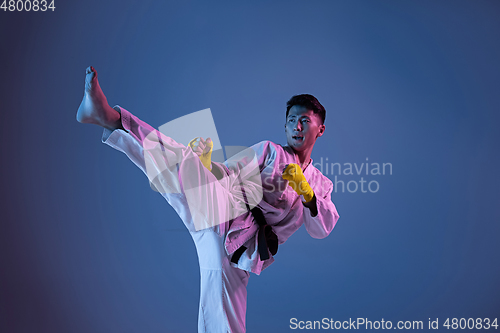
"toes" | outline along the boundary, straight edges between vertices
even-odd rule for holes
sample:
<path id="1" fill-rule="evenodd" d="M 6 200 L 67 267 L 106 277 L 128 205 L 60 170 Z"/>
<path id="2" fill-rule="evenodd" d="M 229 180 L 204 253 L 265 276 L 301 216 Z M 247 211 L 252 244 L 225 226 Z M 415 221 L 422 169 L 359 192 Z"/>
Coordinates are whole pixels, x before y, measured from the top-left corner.
<path id="1" fill-rule="evenodd" d="M 89 66 L 86 70 L 86 79 L 85 77 L 86 87 L 88 89 L 92 88 L 91 87 L 92 82 L 97 78 L 97 73 L 93 67 L 91 66 Z"/>
<path id="2" fill-rule="evenodd" d="M 96 76 L 97 76 L 97 73 L 93 66 L 90 66 L 86 68 L 86 75 L 93 74 Z"/>

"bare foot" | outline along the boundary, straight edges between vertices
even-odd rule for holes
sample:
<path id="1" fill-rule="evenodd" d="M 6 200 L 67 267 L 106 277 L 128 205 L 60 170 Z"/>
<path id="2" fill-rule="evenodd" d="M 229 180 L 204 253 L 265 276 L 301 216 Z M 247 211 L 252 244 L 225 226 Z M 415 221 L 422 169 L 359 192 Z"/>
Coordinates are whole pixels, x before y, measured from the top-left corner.
<path id="1" fill-rule="evenodd" d="M 94 124 L 113 130 L 117 128 L 122 128 L 120 119 L 121 117 L 119 112 L 118 112 L 108 105 L 107 100 L 100 87 L 97 77 L 97 73 L 93 67 L 89 66 L 86 70 L 85 85 L 84 97 L 78 109 L 76 117 L 77 121 L 81 123 L 87 123 Z"/>

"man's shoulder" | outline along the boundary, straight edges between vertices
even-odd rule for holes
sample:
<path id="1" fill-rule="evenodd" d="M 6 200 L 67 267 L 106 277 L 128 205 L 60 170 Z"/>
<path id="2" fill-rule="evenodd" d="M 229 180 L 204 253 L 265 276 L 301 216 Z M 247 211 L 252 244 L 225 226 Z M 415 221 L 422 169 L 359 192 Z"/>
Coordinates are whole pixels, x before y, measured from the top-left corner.
<path id="1" fill-rule="evenodd" d="M 264 140 L 255 144 L 254 146 L 270 146 L 275 148 L 278 147 L 282 148 L 282 146 L 273 142 L 269 140 Z"/>
<path id="2" fill-rule="evenodd" d="M 283 151 L 283 147 L 280 145 L 268 140 L 264 140 L 254 145 L 253 144 L 252 149 L 256 151 L 257 154 L 276 154 L 276 152 L 280 152 Z"/>
<path id="3" fill-rule="evenodd" d="M 314 179 L 318 182 L 328 183 L 332 183 L 333 184 L 331 180 L 326 176 L 317 168 L 315 167 L 313 163 L 311 163 L 309 167 L 311 167 L 311 172 Z"/>
<path id="4" fill-rule="evenodd" d="M 307 180 L 317 196 L 318 197 L 324 198 L 328 196 L 328 193 L 331 193 L 333 190 L 333 182 L 318 169 L 313 165 L 311 165 L 307 168 L 312 167 L 309 175 Z"/>
<path id="5" fill-rule="evenodd" d="M 314 163 L 310 163 L 311 171 L 316 175 L 322 178 L 330 180 L 329 179 L 329 178 L 322 173 L 315 165 L 314 167 Z"/>

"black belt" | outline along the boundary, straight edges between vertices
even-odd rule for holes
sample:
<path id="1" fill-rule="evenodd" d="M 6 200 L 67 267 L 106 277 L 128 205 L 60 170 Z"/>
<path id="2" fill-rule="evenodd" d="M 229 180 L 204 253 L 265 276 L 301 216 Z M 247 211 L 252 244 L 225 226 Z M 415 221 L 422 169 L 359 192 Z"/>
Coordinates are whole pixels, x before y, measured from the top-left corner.
<path id="1" fill-rule="evenodd" d="M 267 224 L 263 214 L 261 210 L 257 207 L 250 209 L 247 200 L 245 192 L 241 187 L 247 208 L 252 214 L 255 220 L 259 226 L 258 235 L 258 250 L 260 257 L 262 261 L 269 259 L 269 251 L 273 256 L 277 253 L 278 247 L 278 239 L 277 235 L 273 231 L 271 226 Z M 231 262 L 238 263 L 239 260 L 244 251 L 248 248 L 242 246 L 236 250 L 231 258 Z"/>

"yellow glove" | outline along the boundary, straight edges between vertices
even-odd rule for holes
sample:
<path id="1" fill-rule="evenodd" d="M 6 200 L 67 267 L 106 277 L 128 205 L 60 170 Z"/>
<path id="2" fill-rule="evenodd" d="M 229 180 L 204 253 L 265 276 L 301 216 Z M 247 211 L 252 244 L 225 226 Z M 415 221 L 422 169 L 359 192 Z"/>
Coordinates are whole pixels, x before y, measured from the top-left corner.
<path id="1" fill-rule="evenodd" d="M 296 191 L 298 195 L 303 195 L 305 203 L 309 202 L 313 199 L 314 195 L 313 191 L 302 172 L 302 170 L 298 164 L 291 163 L 287 165 L 283 172 L 282 178 L 289 181 L 289 185 Z"/>
<path id="2" fill-rule="evenodd" d="M 211 171 L 211 156 L 213 147 L 213 143 L 209 137 L 206 141 L 202 139 L 204 138 L 198 137 L 200 138 L 194 138 L 194 139 L 190 141 L 189 145 L 192 149 L 199 157 L 202 163 L 205 167 Z"/>

